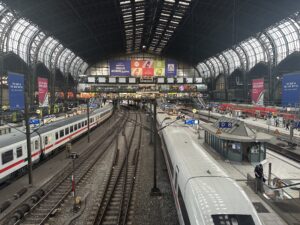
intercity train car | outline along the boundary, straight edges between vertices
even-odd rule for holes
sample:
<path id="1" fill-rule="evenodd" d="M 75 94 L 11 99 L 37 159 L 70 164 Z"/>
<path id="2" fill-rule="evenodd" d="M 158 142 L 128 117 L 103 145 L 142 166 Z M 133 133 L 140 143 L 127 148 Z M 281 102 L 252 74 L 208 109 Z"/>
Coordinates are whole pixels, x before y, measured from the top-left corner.
<path id="1" fill-rule="evenodd" d="M 34 164 L 41 159 L 52 153 L 68 142 L 77 138 L 88 131 L 88 126 L 87 115 L 79 115 L 55 122 L 41 127 L 35 132 L 31 133 L 31 144 L 32 160 Z M 19 131 L 17 131 L 12 133 L 0 136 L 0 183 L 19 172 L 25 169 L 28 161 L 27 150 L 27 143 L 25 134 Z M 92 129 L 108 118 L 112 114 L 113 110 L 112 104 L 100 109 L 97 109 L 90 114 L 90 128 Z"/>
<path id="2" fill-rule="evenodd" d="M 181 225 L 219 225 L 223 224 L 246 225 L 262 225 L 256 211 L 248 197 L 239 185 L 231 178 L 224 171 L 220 166 L 203 148 L 197 141 L 192 138 L 193 134 L 190 128 L 175 123 L 162 130 L 161 134 L 166 148 L 164 148 L 164 155 L 168 169 L 170 179 L 179 219 Z M 165 115 L 159 113 L 158 118 L 159 122 L 163 121 Z"/>

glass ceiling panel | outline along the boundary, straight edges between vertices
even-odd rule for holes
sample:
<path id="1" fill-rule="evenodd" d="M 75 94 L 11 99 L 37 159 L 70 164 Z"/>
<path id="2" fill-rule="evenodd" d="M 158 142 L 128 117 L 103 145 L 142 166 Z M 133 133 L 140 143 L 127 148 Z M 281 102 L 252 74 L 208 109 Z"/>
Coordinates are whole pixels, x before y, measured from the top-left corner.
<path id="1" fill-rule="evenodd" d="M 161 12 L 160 13 L 158 23 L 155 29 L 155 34 L 152 39 L 150 43 L 149 50 L 156 53 L 161 53 L 172 37 L 175 31 L 180 23 L 186 12 L 189 9 L 190 3 L 192 1 L 186 0 L 177 1 L 173 0 L 164 0 Z"/>
<path id="2" fill-rule="evenodd" d="M 5 35 L 1 35 L 1 37 L 6 37 L 2 40 L 0 40 L 0 50 L 4 52 L 11 51 L 18 55 L 28 64 L 34 62 L 37 60 L 45 64 L 49 68 L 55 62 L 56 56 L 63 47 L 59 42 L 50 36 L 45 39 L 43 38 L 46 36 L 36 25 L 31 23 L 24 19 L 19 17 L 14 17 L 13 12 L 9 10 L 2 13 L 0 20 L 0 33 Z M 70 60 L 76 55 L 72 52 L 66 60 Z M 4 5 L 0 1 L 0 11 L 5 9 Z M 59 65 L 62 65 L 61 61 Z M 37 56 L 37 59 L 34 58 Z"/>
<path id="3" fill-rule="evenodd" d="M 206 64 L 202 63 L 200 63 L 199 65 L 198 63 L 198 67 L 197 65 L 199 71 L 200 71 L 201 76 L 205 77 L 209 77 L 211 76 L 210 71 Z"/>
<path id="4" fill-rule="evenodd" d="M 28 22 L 23 19 L 19 19 L 13 26 L 10 33 L 9 32 L 8 43 L 8 51 L 12 51 L 16 54 L 20 56 L 24 61 L 28 63 L 29 62 L 29 58 L 28 54 L 29 50 L 29 44 L 34 35 L 38 30 L 38 28 L 32 25 Z"/>

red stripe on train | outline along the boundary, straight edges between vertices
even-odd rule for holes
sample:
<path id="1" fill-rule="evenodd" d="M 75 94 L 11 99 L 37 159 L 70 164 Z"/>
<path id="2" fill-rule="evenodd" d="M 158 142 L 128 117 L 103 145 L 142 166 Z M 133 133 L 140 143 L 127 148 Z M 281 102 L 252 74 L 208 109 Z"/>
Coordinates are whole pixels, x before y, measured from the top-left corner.
<path id="1" fill-rule="evenodd" d="M 70 135 L 67 136 L 61 140 L 57 141 L 53 146 L 53 144 L 48 146 L 41 151 L 38 151 L 32 154 L 32 157 L 34 157 L 38 155 L 43 151 L 49 150 L 52 147 L 62 142 L 70 137 L 71 137 L 79 133 L 85 129 L 88 129 L 86 128 L 87 127 L 83 128 Z M 0 169 L 0 173 L 2 173 L 26 161 L 25 160 L 25 159 L 22 159 L 2 169 Z M 90 125 L 93 126 L 97 123 L 95 122 Z"/>

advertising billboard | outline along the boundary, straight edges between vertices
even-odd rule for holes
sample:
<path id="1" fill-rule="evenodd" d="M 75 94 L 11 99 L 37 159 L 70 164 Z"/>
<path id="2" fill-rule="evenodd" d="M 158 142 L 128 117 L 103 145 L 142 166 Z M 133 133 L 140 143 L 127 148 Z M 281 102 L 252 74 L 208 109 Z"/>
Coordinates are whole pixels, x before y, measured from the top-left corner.
<path id="1" fill-rule="evenodd" d="M 142 60 L 132 60 L 131 63 L 131 75 L 134 76 L 142 76 L 143 72 L 143 67 L 144 61 Z"/>
<path id="2" fill-rule="evenodd" d="M 252 91 L 251 96 L 252 104 L 259 105 L 263 105 L 264 103 L 264 79 L 253 79 L 252 82 Z"/>
<path id="3" fill-rule="evenodd" d="M 154 63 L 154 76 L 165 76 L 165 61 L 163 60 L 155 60 Z"/>
<path id="4" fill-rule="evenodd" d="M 172 60 L 168 59 L 167 61 L 166 59 L 165 68 L 165 76 L 169 77 L 173 77 L 177 75 L 177 64 L 175 60 Z"/>
<path id="5" fill-rule="evenodd" d="M 110 62 L 109 60 L 110 71 L 110 75 L 113 76 L 130 76 L 131 74 L 131 61 L 129 60 L 111 60 Z"/>
<path id="6" fill-rule="evenodd" d="M 38 92 L 39 106 L 42 107 L 47 107 L 49 105 L 48 96 L 48 79 L 40 77 L 38 77 Z"/>
<path id="7" fill-rule="evenodd" d="M 282 83 L 282 107 L 291 106 L 299 105 L 300 103 L 300 74 L 287 74 L 283 76 Z"/>
<path id="8" fill-rule="evenodd" d="M 144 60 L 143 66 L 143 70 L 142 75 L 144 77 L 153 77 L 154 75 L 154 61 L 149 59 L 145 59 L 147 60 Z"/>
<path id="9" fill-rule="evenodd" d="M 16 73 L 10 72 L 8 72 L 8 81 L 9 95 L 10 110 L 24 109 L 24 76 L 25 75 Z"/>

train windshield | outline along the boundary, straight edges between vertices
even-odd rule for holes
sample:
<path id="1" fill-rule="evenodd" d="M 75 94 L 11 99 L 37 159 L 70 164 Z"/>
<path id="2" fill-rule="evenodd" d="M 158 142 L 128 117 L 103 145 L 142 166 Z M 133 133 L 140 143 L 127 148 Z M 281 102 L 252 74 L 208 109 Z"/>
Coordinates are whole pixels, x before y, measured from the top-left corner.
<path id="1" fill-rule="evenodd" d="M 216 215 L 212 215 L 212 217 L 214 225 L 255 225 L 254 221 L 253 220 L 251 215 L 244 215 L 226 214 L 220 214 Z"/>

